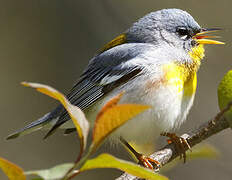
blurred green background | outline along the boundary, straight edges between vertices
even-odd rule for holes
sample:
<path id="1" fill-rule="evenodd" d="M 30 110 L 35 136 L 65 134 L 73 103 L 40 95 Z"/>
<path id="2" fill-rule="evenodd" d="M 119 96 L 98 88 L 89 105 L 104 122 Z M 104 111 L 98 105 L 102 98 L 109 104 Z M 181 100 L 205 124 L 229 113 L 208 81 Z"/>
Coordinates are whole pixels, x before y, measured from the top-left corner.
<path id="1" fill-rule="evenodd" d="M 218 112 L 217 99 L 217 86 L 224 73 L 232 68 L 231 64 L 232 54 L 231 50 L 232 10 L 232 1 L 228 0 L 213 1 L 209 0 L 199 1 L 191 0 L 94 0 L 12 0 L 0 0 L 0 75 L 1 89 L 0 97 L 1 101 L 0 106 L 1 119 L 0 128 L 0 156 L 9 159 L 27 170 L 48 168 L 60 163 L 74 161 L 79 144 L 75 135 L 69 136 L 63 136 L 60 130 L 47 140 L 41 140 L 45 132 L 40 132 L 11 141 L 5 141 L 4 138 L 13 131 L 36 119 L 53 108 L 57 103 L 53 100 L 40 94 L 31 89 L 22 87 L 19 83 L 24 80 L 28 81 L 44 83 L 52 86 L 65 93 L 69 90 L 95 52 L 107 42 L 125 30 L 136 20 L 149 12 L 165 8 L 179 8 L 187 11 L 204 27 L 221 27 L 226 30 L 221 33 L 226 44 L 225 46 L 207 46 L 206 57 L 203 62 L 199 73 L 198 90 L 195 102 L 188 118 L 188 122 L 181 128 L 180 133 L 196 127 L 201 123 L 210 119 Z M 220 158 L 215 160 L 197 160 L 180 165 L 165 174 L 173 180 L 218 179 L 228 180 L 232 179 L 232 159 L 231 152 L 232 144 L 231 140 L 232 132 L 228 130 L 206 140 L 219 149 L 221 153 Z M 105 170 L 101 169 L 80 174 L 79 179 L 113 179 L 121 173 L 116 170 Z M 113 149 L 115 155 L 122 154 L 121 149 Z M 0 179 L 6 179 L 2 172 L 0 172 Z M 111 149 L 105 145 L 103 151 Z"/>

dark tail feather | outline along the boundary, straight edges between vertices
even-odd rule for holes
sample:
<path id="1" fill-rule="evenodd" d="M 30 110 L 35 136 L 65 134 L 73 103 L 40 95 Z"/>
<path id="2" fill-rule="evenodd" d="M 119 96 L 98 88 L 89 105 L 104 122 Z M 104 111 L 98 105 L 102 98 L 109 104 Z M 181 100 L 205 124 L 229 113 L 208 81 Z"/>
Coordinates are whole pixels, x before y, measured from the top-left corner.
<path id="1" fill-rule="evenodd" d="M 69 128 L 64 131 L 64 135 L 68 135 L 74 132 L 76 132 L 76 128 Z"/>
<path id="2" fill-rule="evenodd" d="M 50 113 L 46 114 L 42 117 L 36 121 L 33 122 L 24 127 L 25 128 L 20 129 L 14 133 L 10 135 L 6 138 L 7 140 L 12 139 L 14 139 L 20 136 L 22 136 L 28 134 L 29 134 L 42 128 L 50 122 L 51 118 Z"/>
<path id="3" fill-rule="evenodd" d="M 6 138 L 7 140 L 12 139 L 14 139 L 20 136 L 26 135 L 43 128 L 43 127 L 47 125 L 53 120 L 57 118 L 62 110 L 63 107 L 61 105 L 56 108 L 56 109 L 51 112 L 44 115 L 44 116 L 37 120 L 29 124 L 23 128 L 10 135 Z"/>
<path id="4" fill-rule="evenodd" d="M 60 119 L 58 119 L 58 121 L 54 124 L 56 125 L 53 125 L 51 129 L 49 131 L 44 137 L 43 139 L 46 139 L 54 133 L 60 126 L 66 122 L 67 121 L 60 121 Z"/>
<path id="5" fill-rule="evenodd" d="M 46 139 L 54 133 L 55 133 L 55 131 L 59 128 L 55 125 L 53 126 L 52 127 L 44 137 L 43 139 L 45 140 Z"/>

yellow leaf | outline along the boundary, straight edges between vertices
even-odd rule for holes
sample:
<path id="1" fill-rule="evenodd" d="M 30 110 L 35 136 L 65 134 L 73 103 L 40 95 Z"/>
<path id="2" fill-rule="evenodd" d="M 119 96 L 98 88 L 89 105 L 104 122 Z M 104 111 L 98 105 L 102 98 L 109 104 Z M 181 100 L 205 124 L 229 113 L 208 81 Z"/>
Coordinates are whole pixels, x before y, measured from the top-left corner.
<path id="1" fill-rule="evenodd" d="M 64 95 L 55 89 L 49 86 L 37 83 L 22 82 L 24 83 L 21 83 L 25 86 L 29 87 L 36 88 L 36 90 L 53 98 L 59 101 L 65 108 L 69 114 L 76 128 L 81 141 L 81 153 L 86 148 L 88 132 L 89 132 L 89 124 L 85 117 L 85 116 L 81 109 L 76 106 L 72 105 L 65 97 Z"/>
<path id="2" fill-rule="evenodd" d="M 85 164 L 80 168 L 80 172 L 97 168 L 115 168 L 126 172 L 130 174 L 141 178 L 153 180 L 168 180 L 168 178 L 156 173 L 149 169 L 127 161 L 116 158 L 114 156 L 107 154 L 102 154 L 97 157 L 93 159 L 87 160 Z"/>
<path id="3" fill-rule="evenodd" d="M 123 92 L 115 97 L 110 100 L 101 110 L 97 116 L 95 123 L 94 129 L 93 130 L 93 134 L 92 151 L 95 151 L 100 144 L 107 136 L 119 127 L 137 115 L 143 112 L 149 108 L 151 107 L 146 105 L 132 104 L 117 104 L 123 94 Z"/>
<path id="4" fill-rule="evenodd" d="M 0 167 L 7 176 L 9 179 L 10 180 L 26 180 L 26 178 L 22 169 L 18 166 L 14 164 L 3 158 L 0 158 Z"/>

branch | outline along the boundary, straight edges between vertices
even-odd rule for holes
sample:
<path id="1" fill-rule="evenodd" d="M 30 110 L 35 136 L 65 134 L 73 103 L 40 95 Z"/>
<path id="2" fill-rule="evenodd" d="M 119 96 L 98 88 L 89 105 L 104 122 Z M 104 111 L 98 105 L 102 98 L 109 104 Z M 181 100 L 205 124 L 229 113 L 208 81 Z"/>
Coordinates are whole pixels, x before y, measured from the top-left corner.
<path id="1" fill-rule="evenodd" d="M 192 147 L 215 134 L 216 134 L 228 128 L 230 128 L 230 123 L 223 115 L 229 110 L 232 105 L 232 102 L 230 102 L 225 109 L 218 113 L 214 119 L 207 122 L 203 124 L 198 128 L 192 131 L 187 134 L 184 134 L 180 137 L 187 138 L 187 142 L 189 143 L 190 147 Z M 179 156 L 180 156 L 180 152 L 177 151 L 174 144 L 172 143 L 171 143 L 162 148 L 158 151 L 151 155 L 150 158 L 154 159 L 154 160 L 159 162 L 163 166 Z M 124 172 L 121 176 L 116 179 L 117 180 L 142 180 L 139 178 L 131 175 Z M 188 147 L 184 146 L 184 151 L 188 151 Z"/>

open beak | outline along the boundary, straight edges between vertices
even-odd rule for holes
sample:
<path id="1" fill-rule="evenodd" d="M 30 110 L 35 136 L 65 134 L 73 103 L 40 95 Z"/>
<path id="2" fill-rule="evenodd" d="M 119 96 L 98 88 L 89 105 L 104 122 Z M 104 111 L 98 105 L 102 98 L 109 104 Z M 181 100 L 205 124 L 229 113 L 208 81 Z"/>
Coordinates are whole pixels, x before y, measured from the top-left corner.
<path id="1" fill-rule="evenodd" d="M 197 43 L 202 44 L 225 44 L 224 42 L 216 41 L 217 40 L 207 39 L 208 38 L 219 38 L 219 36 L 213 36 L 205 35 L 213 32 L 216 32 L 222 30 L 218 28 L 206 29 L 202 28 L 201 32 L 200 32 L 193 36 L 193 39 L 195 39 Z"/>

